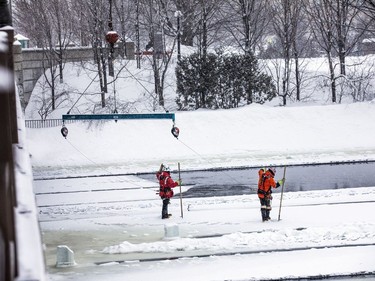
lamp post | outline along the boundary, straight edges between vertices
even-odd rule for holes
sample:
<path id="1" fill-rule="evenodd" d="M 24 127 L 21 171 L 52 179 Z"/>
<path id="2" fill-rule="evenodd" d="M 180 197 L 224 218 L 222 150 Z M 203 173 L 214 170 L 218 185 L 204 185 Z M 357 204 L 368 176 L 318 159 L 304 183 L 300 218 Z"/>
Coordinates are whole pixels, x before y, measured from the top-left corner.
<path id="1" fill-rule="evenodd" d="M 181 53 L 180 46 L 181 40 L 180 23 L 180 18 L 182 15 L 181 11 L 177 10 L 175 13 L 175 17 L 177 18 L 177 58 L 179 63 L 181 58 Z"/>

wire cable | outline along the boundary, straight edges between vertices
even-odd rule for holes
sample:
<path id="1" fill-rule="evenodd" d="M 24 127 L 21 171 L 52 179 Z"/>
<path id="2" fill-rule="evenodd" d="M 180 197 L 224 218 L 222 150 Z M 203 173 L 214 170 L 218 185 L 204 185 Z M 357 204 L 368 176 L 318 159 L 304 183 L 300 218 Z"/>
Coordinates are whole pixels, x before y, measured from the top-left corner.
<path id="1" fill-rule="evenodd" d="M 99 167 L 108 173 L 113 176 L 116 176 L 119 180 L 120 178 L 116 175 L 115 175 L 110 171 L 106 169 L 101 167 L 98 163 L 92 160 L 81 151 L 75 146 L 67 139 L 66 139 L 69 144 L 80 154 L 87 160 L 95 165 Z M 209 163 L 213 167 L 215 167 L 215 164 L 213 162 L 206 158 L 201 154 L 191 147 L 184 142 L 180 139 L 176 138 L 180 143 L 197 155 L 203 160 Z M 236 183 L 240 185 L 244 185 L 241 183 L 234 177 L 230 174 L 224 170 L 223 173 L 225 174 Z M 131 182 L 125 180 L 125 181 L 141 188 L 143 188 L 143 186 L 141 186 L 135 183 Z M 249 186 L 251 190 L 252 189 L 256 189 L 256 188 Z"/>
<path id="2" fill-rule="evenodd" d="M 178 141 L 186 147 L 197 155 L 201 158 L 206 161 L 214 167 L 215 167 L 215 164 L 211 161 L 209 159 L 205 158 L 199 153 L 191 147 L 189 146 L 185 143 L 179 139 L 177 139 Z M 238 180 L 225 171 L 223 171 L 225 174 L 235 182 L 240 185 L 243 185 Z M 254 188 L 250 186 L 250 189 L 256 189 Z"/>
<path id="3" fill-rule="evenodd" d="M 119 177 L 120 176 L 115 175 L 110 171 L 109 170 L 102 167 L 99 164 L 92 160 L 88 157 L 81 151 L 75 146 L 67 139 L 66 139 L 67 141 L 71 146 L 73 148 L 86 159 L 90 162 L 99 167 L 103 170 L 110 174 L 110 175 L 114 176 L 123 181 L 136 186 L 140 188 L 144 189 L 144 187 L 136 183 L 125 180 L 124 179 Z"/>
<path id="4" fill-rule="evenodd" d="M 80 99 L 86 92 L 91 85 L 95 80 L 99 74 L 99 72 L 92 80 L 83 92 L 72 106 L 68 111 L 67 114 L 70 114 L 70 112 Z"/>

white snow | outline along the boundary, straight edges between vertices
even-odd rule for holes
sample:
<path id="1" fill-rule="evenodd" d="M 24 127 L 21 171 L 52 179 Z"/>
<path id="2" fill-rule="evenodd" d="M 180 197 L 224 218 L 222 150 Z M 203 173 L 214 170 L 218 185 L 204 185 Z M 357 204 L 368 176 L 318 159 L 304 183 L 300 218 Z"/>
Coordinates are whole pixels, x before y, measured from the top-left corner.
<path id="1" fill-rule="evenodd" d="M 14 37 L 15 39 L 20 40 L 28 40 L 30 39 L 21 34 L 16 34 Z"/>
<path id="2" fill-rule="evenodd" d="M 50 280 L 256 280 L 364 273 L 375 273 L 375 187 L 284 193 L 281 221 L 277 220 L 281 193 L 274 194 L 271 222 L 262 223 L 260 219 L 260 205 L 256 194 L 238 196 L 183 199 L 184 217 L 180 217 L 180 200 L 177 192 L 169 208 L 173 216 L 167 221 L 160 219 L 161 201 L 155 193 L 158 183 L 143 180 L 135 176 L 120 176 L 119 173 L 156 172 L 162 162 L 173 168 L 172 177 L 177 178 L 177 162 L 185 170 L 220 167 L 259 166 L 340 161 L 375 160 L 375 102 L 313 105 L 296 104 L 286 107 L 251 105 L 231 110 L 176 112 L 176 125 L 180 130 L 179 139 L 171 135 L 172 120 L 135 120 L 66 124 L 69 131 L 67 139 L 63 138 L 59 128 L 41 129 L 28 129 L 28 141 L 35 178 L 34 183 L 43 238 L 46 244 L 46 258 Z M 68 245 L 76 253 L 77 267 L 58 269 L 54 267 L 57 245 Z M 179 227 L 180 239 L 164 239 L 164 225 L 173 223 Z M 111 175 L 106 177 L 54 179 L 58 176 L 93 175 Z M 143 261 L 149 258 L 182 257 L 169 260 Z M 126 92 L 134 96 L 135 85 L 130 85 Z M 183 185 L 183 191 L 190 187 Z M 126 88 L 118 84 L 118 89 Z M 78 83 L 76 78 L 71 84 Z"/>
<path id="3" fill-rule="evenodd" d="M 8 35 L 5 31 L 5 29 L 2 29 L 0 32 L 0 52 L 4 53 L 8 51 Z"/>
<path id="4" fill-rule="evenodd" d="M 148 172 L 157 169 L 161 162 L 166 162 L 176 168 L 179 161 L 184 169 L 282 164 L 355 160 L 368 160 L 375 159 L 375 121 L 375 103 L 358 103 L 354 104 L 301 107 L 272 107 L 252 105 L 232 110 L 176 112 L 176 125 L 180 130 L 180 137 L 176 140 L 171 133 L 172 121 L 164 120 L 127 120 L 90 126 L 86 123 L 66 124 L 69 131 L 67 139 L 63 138 L 58 127 L 41 130 L 29 129 L 30 148 L 35 169 L 41 173 L 50 173 L 51 169 L 59 173 L 82 173 L 82 169 L 91 169 L 93 173 Z"/>

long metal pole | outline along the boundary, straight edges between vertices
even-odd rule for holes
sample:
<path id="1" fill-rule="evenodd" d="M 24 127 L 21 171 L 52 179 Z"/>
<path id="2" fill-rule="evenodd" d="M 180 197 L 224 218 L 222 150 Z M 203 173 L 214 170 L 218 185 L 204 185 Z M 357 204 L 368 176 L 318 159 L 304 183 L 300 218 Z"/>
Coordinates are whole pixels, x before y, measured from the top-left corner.
<path id="1" fill-rule="evenodd" d="M 182 219 L 183 217 L 183 211 L 182 196 L 181 180 L 180 169 L 180 163 L 178 163 L 178 167 L 179 181 L 179 185 L 180 195 L 179 193 L 180 201 L 181 217 Z"/>
<path id="2" fill-rule="evenodd" d="M 283 179 L 281 194 L 280 199 L 280 204 L 279 208 L 278 221 L 280 221 L 281 211 L 282 203 L 283 195 L 285 180 L 286 170 L 286 166 L 284 166 Z"/>

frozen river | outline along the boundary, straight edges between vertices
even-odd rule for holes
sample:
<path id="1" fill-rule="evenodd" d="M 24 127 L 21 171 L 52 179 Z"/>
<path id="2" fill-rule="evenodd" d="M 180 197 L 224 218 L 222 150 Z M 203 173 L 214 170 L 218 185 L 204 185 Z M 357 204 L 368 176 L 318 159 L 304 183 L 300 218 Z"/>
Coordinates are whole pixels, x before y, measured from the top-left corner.
<path id="1" fill-rule="evenodd" d="M 178 195 L 173 199 L 170 208 L 173 216 L 169 223 L 178 223 L 181 238 L 191 239 L 188 245 L 202 241 L 206 244 L 225 235 L 242 237 L 255 236 L 246 243 L 239 241 L 241 247 L 246 244 L 247 249 L 251 249 L 252 241 L 257 248 L 256 237 L 264 235 L 277 236 L 273 248 L 278 249 L 285 238 L 288 247 L 299 246 L 302 240 L 315 250 L 305 252 L 271 253 L 272 256 L 285 255 L 289 263 L 293 265 L 293 257 L 303 255 L 304 260 L 309 258 L 312 252 L 316 252 L 316 246 L 342 245 L 349 242 L 352 236 L 357 243 L 373 242 L 373 226 L 374 217 L 370 211 L 375 201 L 375 190 L 357 187 L 375 186 L 374 163 L 358 163 L 354 164 L 295 166 L 287 166 L 286 173 L 285 196 L 282 220 L 268 225 L 259 221 L 259 203 L 256 196 L 257 168 L 248 168 L 207 171 L 180 171 L 183 182 L 184 208 L 185 215 L 183 219 L 179 216 L 180 210 Z M 145 250 L 126 253 L 106 253 L 102 250 L 110 245 L 121 249 L 121 243 L 130 244 L 134 247 L 151 247 L 168 244 L 163 240 L 165 223 L 159 218 L 161 202 L 155 192 L 158 187 L 154 173 L 132 176 L 116 175 L 38 180 L 34 182 L 48 270 L 51 280 L 101 280 L 105 279 L 120 280 L 147 280 L 138 277 L 149 269 L 152 276 L 159 272 L 150 269 L 174 263 L 170 261 L 162 261 L 133 263 L 138 259 L 157 259 L 175 255 L 200 254 L 200 250 L 193 251 L 181 250 L 170 252 Z M 75 253 L 77 266 L 69 268 L 55 268 L 57 245 L 68 245 Z M 194 266 L 212 262 L 212 258 L 176 259 L 176 265 Z M 347 255 L 338 253 L 345 249 L 321 249 L 322 255 L 340 256 L 343 263 Z M 372 245 L 353 248 L 365 260 L 358 264 L 367 265 L 364 261 L 368 259 L 367 250 Z M 241 255 L 241 260 L 249 259 L 248 263 L 255 262 L 264 255 Z M 346 272 L 346 266 L 336 269 L 329 267 L 328 275 Z M 347 272 L 353 273 L 373 270 L 359 265 Z M 283 174 L 283 167 L 277 167 L 276 179 L 281 178 Z M 275 210 L 273 214 L 277 217 L 277 206 L 279 194 L 275 194 Z M 222 250 L 210 249 L 204 252 L 220 254 Z M 237 259 L 236 255 L 214 259 Z M 366 221 L 361 224 L 363 212 L 367 213 Z M 177 171 L 172 171 L 172 177 L 177 180 L 178 175 Z M 218 197 L 226 195 L 241 195 L 254 194 L 247 196 Z M 300 242 L 292 244 L 289 240 L 294 237 Z M 315 276 L 316 272 L 309 273 L 307 269 L 302 273 Z M 291 236 L 285 235 L 291 231 L 298 231 Z M 331 213 L 335 220 L 331 221 L 327 213 Z M 365 276 L 367 280 L 373 280 L 373 276 Z M 363 280 L 361 275 L 358 279 L 350 278 L 350 280 Z M 349 232 L 343 236 L 342 231 Z M 331 234 L 337 232 L 337 237 Z M 288 268 L 288 274 L 293 271 Z M 318 192 L 313 190 L 325 189 Z M 219 243 L 222 247 L 227 244 Z M 314 262 L 318 259 L 311 258 Z"/>

